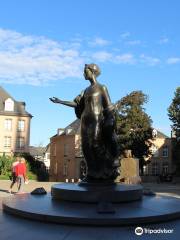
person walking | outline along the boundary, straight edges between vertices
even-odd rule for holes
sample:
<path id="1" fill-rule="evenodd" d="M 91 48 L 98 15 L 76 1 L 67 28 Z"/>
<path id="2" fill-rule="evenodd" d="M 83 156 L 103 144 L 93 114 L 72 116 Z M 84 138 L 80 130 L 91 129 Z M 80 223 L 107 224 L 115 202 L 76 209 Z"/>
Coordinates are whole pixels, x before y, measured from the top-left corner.
<path id="1" fill-rule="evenodd" d="M 18 163 L 19 165 L 19 157 L 16 157 L 14 163 L 13 161 L 11 172 L 12 170 L 12 182 L 10 186 L 10 189 L 7 191 L 10 193 L 12 193 L 12 189 L 14 185 L 17 181 L 16 173 L 15 172 L 15 168 L 17 165 Z"/>
<path id="2" fill-rule="evenodd" d="M 17 178 L 18 186 L 18 192 L 16 193 L 23 193 L 24 184 L 26 179 L 26 167 L 25 160 L 22 156 L 19 160 L 19 162 L 16 166 L 15 169 L 15 173 Z"/>

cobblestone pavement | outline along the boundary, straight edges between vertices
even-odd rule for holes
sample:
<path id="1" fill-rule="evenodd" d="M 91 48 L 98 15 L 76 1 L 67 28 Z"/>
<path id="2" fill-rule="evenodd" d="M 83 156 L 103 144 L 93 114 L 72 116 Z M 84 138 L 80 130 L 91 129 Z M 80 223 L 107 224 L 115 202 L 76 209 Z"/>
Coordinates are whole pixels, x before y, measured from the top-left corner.
<path id="1" fill-rule="evenodd" d="M 151 190 L 159 194 L 164 195 L 171 196 L 175 197 L 180 198 L 180 183 L 176 184 L 162 183 L 159 184 L 155 183 L 145 183 L 143 184 L 144 188 L 152 189 Z"/>
<path id="2" fill-rule="evenodd" d="M 150 189 L 155 192 L 160 193 L 161 193 L 164 195 L 166 195 L 178 197 L 180 198 L 180 183 L 178 184 L 160 183 L 162 184 L 152 183 L 145 183 L 143 184 L 144 188 Z M 29 184 L 25 185 L 24 186 L 24 191 L 26 192 L 30 192 L 36 188 L 39 187 L 45 187 L 43 188 L 47 191 L 50 191 L 53 184 L 55 184 L 55 182 L 38 182 L 33 180 L 31 181 L 30 179 Z M 9 196 L 10 194 L 7 192 L 11 183 L 11 181 L 7 180 L 0 180 L 0 198 Z M 18 186 L 14 185 L 13 190 L 15 192 L 17 191 L 17 187 Z"/>
<path id="3" fill-rule="evenodd" d="M 23 219 L 3 213 L 1 203 L 2 199 L 11 195 L 7 191 L 10 185 L 10 181 L 2 180 L 0 182 L 0 240 L 30 240 L 28 239 L 35 240 L 75 240 L 115 240 L 122 239 L 120 240 L 143 239 L 172 239 L 174 240 L 179 239 L 180 231 L 180 220 L 172 221 L 163 223 L 155 224 L 144 225 L 140 226 L 144 229 L 156 230 L 161 229 L 172 230 L 174 233 L 145 233 L 141 236 L 137 236 L 134 232 L 137 226 L 115 227 L 108 227 L 76 226 L 64 225 L 45 223 Z M 146 183 L 148 184 L 143 184 L 145 188 L 149 188 L 153 191 L 166 195 L 174 196 L 180 198 L 180 184 L 158 184 Z M 49 192 L 53 183 L 46 182 L 42 182 L 30 181 L 28 185 L 25 185 L 24 191 L 29 192 L 38 187 L 43 187 Z M 14 191 L 16 191 L 16 186 L 14 186 Z"/>
<path id="4" fill-rule="evenodd" d="M 32 180 L 30 180 L 29 183 L 24 185 L 24 191 L 26 192 L 30 192 L 34 189 L 38 187 L 43 187 L 48 191 L 50 191 L 52 183 L 53 184 L 55 183 L 51 182 L 39 182 Z M 6 196 L 9 194 L 6 191 L 8 190 L 11 183 L 11 181 L 9 180 L 0 180 L 0 197 Z M 13 187 L 13 191 L 16 192 L 17 190 L 17 188 L 16 183 Z"/>

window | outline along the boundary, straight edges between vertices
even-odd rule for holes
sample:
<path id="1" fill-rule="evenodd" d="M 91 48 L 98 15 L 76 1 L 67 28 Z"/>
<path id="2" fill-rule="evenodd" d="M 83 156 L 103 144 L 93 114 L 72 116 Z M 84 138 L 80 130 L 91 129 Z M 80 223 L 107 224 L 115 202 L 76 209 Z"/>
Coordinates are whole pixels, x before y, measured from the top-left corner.
<path id="1" fill-rule="evenodd" d="M 55 163 L 54 168 L 54 174 L 57 175 L 58 166 L 56 161 Z"/>
<path id="2" fill-rule="evenodd" d="M 5 119 L 4 124 L 4 126 L 5 130 L 10 131 L 12 130 L 12 119 Z"/>
<path id="3" fill-rule="evenodd" d="M 69 175 L 68 174 L 68 164 L 66 163 L 64 163 L 63 174 L 65 176 Z"/>
<path id="4" fill-rule="evenodd" d="M 64 129 L 60 128 L 57 130 L 57 134 L 60 135 L 64 133 Z"/>
<path id="5" fill-rule="evenodd" d="M 169 170 L 169 165 L 168 164 L 164 164 L 163 167 L 163 174 L 168 174 Z"/>
<path id="6" fill-rule="evenodd" d="M 52 153 L 55 158 L 56 156 L 56 145 L 57 144 L 53 143 L 52 148 Z"/>
<path id="7" fill-rule="evenodd" d="M 159 155 L 158 147 L 154 145 L 151 146 L 151 152 L 152 150 L 153 157 L 158 157 Z"/>
<path id="8" fill-rule="evenodd" d="M 72 128 L 69 128 L 65 130 L 66 135 L 68 135 L 72 132 Z"/>
<path id="9" fill-rule="evenodd" d="M 148 166 L 144 165 L 143 167 L 143 171 L 144 175 L 148 175 Z"/>
<path id="10" fill-rule="evenodd" d="M 9 136 L 5 136 L 4 139 L 4 147 L 8 147 L 7 148 L 11 147 L 11 137 Z"/>
<path id="11" fill-rule="evenodd" d="M 14 111 L 14 102 L 11 98 L 7 98 L 9 99 L 6 99 L 5 104 L 5 109 L 3 110 L 8 111 Z"/>
<path id="12" fill-rule="evenodd" d="M 19 120 L 18 123 L 18 131 L 24 131 L 25 127 L 25 121 L 23 120 Z"/>
<path id="13" fill-rule="evenodd" d="M 158 175 L 159 173 L 159 166 L 157 164 L 153 164 L 152 167 L 152 175 Z"/>
<path id="14" fill-rule="evenodd" d="M 68 144 L 64 144 L 64 156 L 67 156 L 69 152 L 69 145 Z"/>
<path id="15" fill-rule="evenodd" d="M 162 156 L 164 157 L 168 157 L 168 147 L 166 146 L 164 146 L 162 152 Z"/>
<path id="16" fill-rule="evenodd" d="M 18 137 L 17 140 L 17 148 L 20 149 L 24 148 L 25 144 L 25 142 L 24 137 Z"/>

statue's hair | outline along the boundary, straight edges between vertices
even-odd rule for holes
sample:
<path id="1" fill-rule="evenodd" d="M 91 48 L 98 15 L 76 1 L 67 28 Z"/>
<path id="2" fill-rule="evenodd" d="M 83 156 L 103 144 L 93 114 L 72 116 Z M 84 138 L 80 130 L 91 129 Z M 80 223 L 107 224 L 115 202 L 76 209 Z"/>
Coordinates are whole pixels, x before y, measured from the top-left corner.
<path id="1" fill-rule="evenodd" d="M 93 64 L 85 64 L 85 68 L 89 69 L 93 74 L 95 74 L 96 77 L 100 75 L 101 74 L 100 67 L 99 69 L 98 65 L 91 63 Z"/>

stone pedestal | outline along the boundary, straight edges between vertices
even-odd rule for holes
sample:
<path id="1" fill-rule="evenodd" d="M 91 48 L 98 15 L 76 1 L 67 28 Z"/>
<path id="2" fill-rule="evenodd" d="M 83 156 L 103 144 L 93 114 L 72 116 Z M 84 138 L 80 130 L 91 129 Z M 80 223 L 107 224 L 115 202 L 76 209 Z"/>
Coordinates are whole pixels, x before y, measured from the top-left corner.
<path id="1" fill-rule="evenodd" d="M 142 198 L 143 193 L 143 189 L 141 185 L 137 185 L 117 184 L 103 184 L 105 185 L 99 184 L 85 184 L 59 183 L 61 184 L 56 184 L 52 186 L 51 190 L 52 198 L 56 200 L 59 200 L 75 202 L 92 203 L 107 202 L 114 203 L 129 202 L 139 200 Z"/>
<path id="2" fill-rule="evenodd" d="M 106 202 L 95 203 L 79 202 L 68 201 L 52 199 L 52 197 L 49 193 L 46 195 L 18 194 L 3 200 L 3 210 L 8 213 L 21 217 L 33 220 L 37 220 L 45 222 L 51 222 L 63 224 L 67 224 L 94 225 L 111 227 L 109 226 L 129 225 L 146 224 L 176 219 L 180 217 L 180 200 L 172 197 L 165 197 L 156 195 L 152 196 L 143 196 L 142 200 L 137 201 L 116 203 Z M 93 193 L 86 192 L 87 196 Z"/>
<path id="3" fill-rule="evenodd" d="M 141 179 L 139 175 L 139 159 L 130 157 L 128 158 L 123 158 L 121 161 L 120 175 L 119 180 L 122 181 L 127 184 L 136 184 L 141 183 Z"/>

